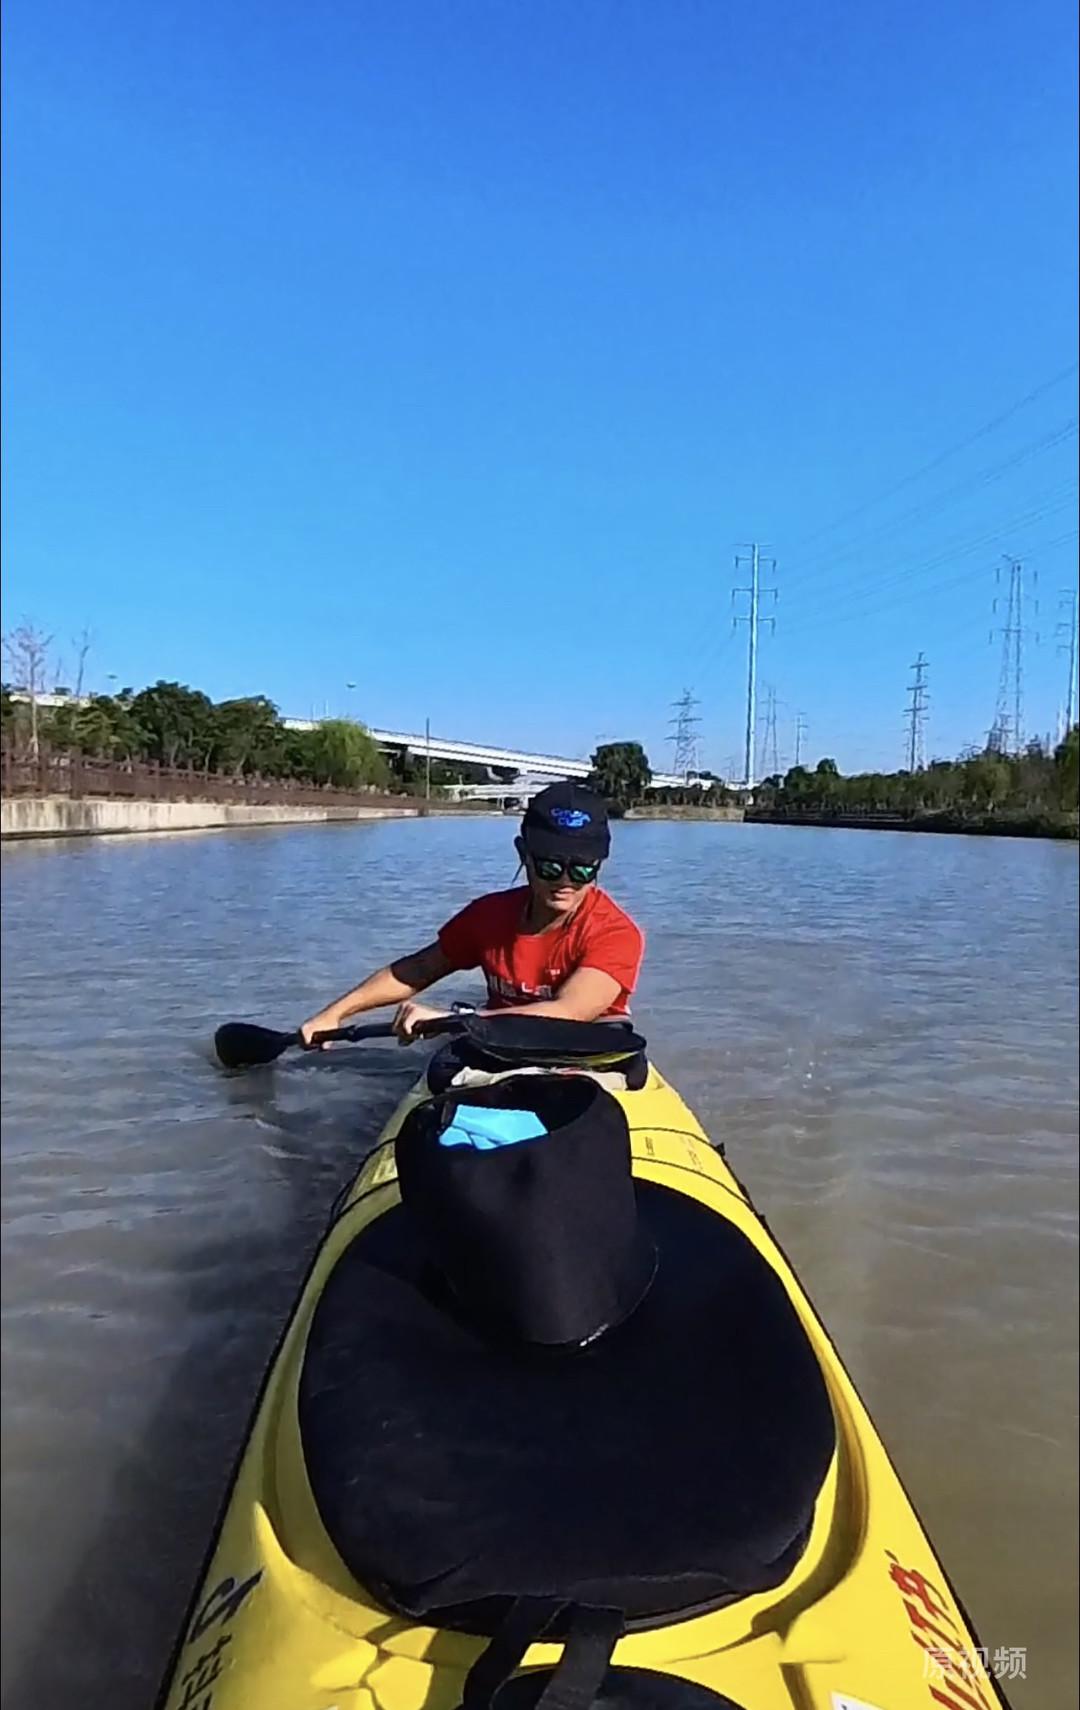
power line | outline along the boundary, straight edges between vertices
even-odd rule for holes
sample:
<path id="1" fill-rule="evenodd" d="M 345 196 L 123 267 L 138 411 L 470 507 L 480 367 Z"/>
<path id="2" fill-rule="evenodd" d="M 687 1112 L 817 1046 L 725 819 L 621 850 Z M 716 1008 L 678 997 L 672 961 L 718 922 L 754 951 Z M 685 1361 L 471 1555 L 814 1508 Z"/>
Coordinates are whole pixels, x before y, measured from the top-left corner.
<path id="1" fill-rule="evenodd" d="M 806 546 L 811 543 L 901 491 L 937 468 L 951 457 L 983 438 L 1010 419 L 1023 408 L 1077 373 L 1080 364 L 1074 362 L 1065 369 L 1038 385 L 1021 398 L 966 437 L 947 448 L 928 462 L 879 493 L 864 501 L 806 537 Z"/>
<path id="2" fill-rule="evenodd" d="M 934 557 L 908 571 L 887 578 L 875 585 L 867 584 L 865 592 L 872 602 L 868 607 L 846 603 L 844 611 L 835 616 L 827 604 L 806 622 L 785 628 L 785 637 L 800 636 L 822 627 L 830 628 L 903 605 L 912 599 L 923 600 L 929 590 L 924 586 L 909 586 L 906 591 L 879 604 L 873 598 L 877 593 L 911 584 L 914 578 L 954 561 L 970 556 L 1007 535 L 1072 507 L 1070 497 L 1066 496 L 1056 502 L 1005 520 L 999 525 L 976 537 L 959 537 L 963 544 L 947 546 Z M 932 584 L 932 592 L 945 591 L 983 574 L 982 569 Z M 1075 530 L 1040 543 L 1037 550 L 1046 551 L 1075 537 Z M 842 593 L 836 599 L 848 602 L 850 597 Z M 1077 487 L 1074 482 L 1069 490 L 1074 495 Z"/>
<path id="3" fill-rule="evenodd" d="M 828 600 L 848 599 L 847 588 L 853 580 L 872 596 L 883 589 L 910 581 L 916 576 L 943 563 L 976 550 L 987 543 L 1055 514 L 1062 509 L 1071 509 L 1078 489 L 1077 478 L 1073 476 L 1032 495 L 1025 510 L 1006 516 L 987 530 L 973 536 L 966 529 L 943 539 L 934 557 L 910 568 L 911 553 L 907 552 L 886 560 L 874 575 L 862 570 L 845 574 L 843 583 L 825 596 Z M 814 589 L 815 607 L 821 604 L 821 589 L 819 580 Z"/>
<path id="4" fill-rule="evenodd" d="M 751 581 L 749 587 L 733 589 L 732 600 L 741 594 L 748 595 L 750 603 L 748 613 L 735 621 L 747 621 L 749 634 L 748 652 L 744 782 L 747 789 L 753 788 L 755 768 L 754 761 L 757 683 L 757 664 L 759 629 L 763 623 L 775 627 L 775 617 L 760 618 L 760 606 L 762 595 L 769 596 L 775 601 L 777 597 L 776 588 L 762 588 L 761 575 L 766 567 L 775 571 L 776 561 L 772 559 L 762 560 L 760 546 L 755 542 L 750 548 Z M 735 560 L 736 568 L 747 562 L 745 556 L 737 555 Z"/>
<path id="5" fill-rule="evenodd" d="M 676 718 L 670 721 L 675 728 L 668 740 L 674 744 L 673 772 L 685 780 L 697 769 L 697 746 L 698 740 L 695 728 L 701 721 L 692 711 L 699 703 L 688 688 L 673 705 L 676 710 Z"/>
<path id="6" fill-rule="evenodd" d="M 697 614 L 698 646 L 685 656 L 683 662 L 690 676 L 701 681 L 722 663 L 734 641 L 738 627 L 733 621 L 726 630 L 713 620 L 711 613 L 704 610 Z"/>
<path id="7" fill-rule="evenodd" d="M 926 686 L 926 673 L 929 666 L 924 654 L 921 650 L 910 669 L 915 673 L 913 682 L 909 685 L 908 692 L 910 699 L 906 713 L 908 721 L 907 756 L 907 770 L 914 773 L 925 768 L 925 726 L 929 699 Z"/>
<path id="8" fill-rule="evenodd" d="M 987 466 L 942 492 L 918 503 L 896 517 L 854 537 L 850 542 L 795 567 L 796 577 L 800 570 L 814 575 L 820 565 L 834 566 L 862 552 L 866 546 L 895 534 L 911 523 L 927 520 L 972 491 L 980 491 L 998 481 L 1013 469 L 1077 436 L 1080 426 L 1076 418 L 1072 418 L 1000 462 Z"/>
<path id="9" fill-rule="evenodd" d="M 694 653 L 688 653 L 683 662 L 699 681 L 721 666 L 735 638 L 737 626 L 732 622 L 726 631 L 708 627 L 710 620 L 703 614 L 700 627 L 705 638 Z"/>

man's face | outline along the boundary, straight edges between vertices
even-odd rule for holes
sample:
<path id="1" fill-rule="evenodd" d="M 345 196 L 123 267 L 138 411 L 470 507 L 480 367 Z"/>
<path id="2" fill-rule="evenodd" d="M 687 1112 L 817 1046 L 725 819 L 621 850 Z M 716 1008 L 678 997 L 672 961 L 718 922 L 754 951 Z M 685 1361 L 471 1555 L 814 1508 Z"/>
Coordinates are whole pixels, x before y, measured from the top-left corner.
<path id="1" fill-rule="evenodd" d="M 599 864 L 547 860 L 533 855 L 523 846 L 521 853 L 530 887 L 539 902 L 554 914 L 569 914 L 578 906 L 589 887 L 595 880 Z M 561 872 L 555 873 L 556 867 L 562 867 Z"/>

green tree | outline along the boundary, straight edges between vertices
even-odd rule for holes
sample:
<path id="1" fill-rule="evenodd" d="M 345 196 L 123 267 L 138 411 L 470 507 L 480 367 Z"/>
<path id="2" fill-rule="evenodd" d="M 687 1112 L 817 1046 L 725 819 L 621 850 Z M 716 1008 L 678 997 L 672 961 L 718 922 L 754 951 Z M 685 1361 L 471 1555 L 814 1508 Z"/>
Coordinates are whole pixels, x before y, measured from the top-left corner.
<path id="1" fill-rule="evenodd" d="M 599 745 L 591 757 L 592 770 L 588 780 L 589 786 L 615 806 L 625 809 L 642 798 L 652 778 L 652 772 L 643 746 L 637 742 L 622 742 Z"/>
<path id="2" fill-rule="evenodd" d="M 1045 811 L 1054 809 L 1058 804 L 1058 782 L 1054 758 L 1046 746 L 1039 740 L 1030 741 L 1022 754 L 1010 761 L 1011 778 L 1010 805 L 1021 811 L 1039 810 Z"/>
<path id="3" fill-rule="evenodd" d="M 1055 750 L 1054 765 L 1057 799 L 1059 807 L 1066 812 L 1076 813 L 1078 809 L 1078 788 L 1080 784 L 1080 725 L 1074 725 L 1069 731 L 1064 740 Z"/>
<path id="4" fill-rule="evenodd" d="M 819 812 L 834 811 L 840 804 L 842 789 L 838 766 L 834 759 L 826 757 L 819 760 L 813 772 L 809 789 L 810 802 Z"/>
<path id="5" fill-rule="evenodd" d="M 379 748 L 365 727 L 351 720 L 333 719 L 322 721 L 312 731 L 293 733 L 302 740 L 292 745 L 293 756 L 299 761 L 302 774 L 316 783 L 343 789 L 355 788 L 366 783 L 386 787 L 389 781 L 388 769 Z"/>
<path id="6" fill-rule="evenodd" d="M 132 712 L 133 690 L 124 687 L 116 696 L 92 696 L 88 705 L 84 708 L 91 751 L 111 754 L 115 759 L 134 760 L 144 756 L 145 736 Z M 99 741 L 104 741 L 105 747 L 98 746 Z"/>
<path id="7" fill-rule="evenodd" d="M 759 785 L 758 807 L 826 815 L 855 809 L 873 813 L 946 814 L 963 823 L 989 818 L 1047 824 L 1060 812 L 1076 812 L 1078 735 L 1074 730 L 1052 757 L 1043 743 L 1032 741 L 1021 756 L 1008 756 L 993 748 L 967 750 L 957 761 L 936 760 L 916 772 L 860 773 L 843 777 L 832 759 L 822 760 L 811 774 L 800 767 L 790 769 L 778 789 L 772 778 Z"/>
<path id="8" fill-rule="evenodd" d="M 960 797 L 964 803 L 981 811 L 992 814 L 1008 797 L 1012 783 L 1009 762 L 995 753 L 988 751 L 965 762 L 961 769 Z"/>
<path id="9" fill-rule="evenodd" d="M 276 706 L 264 695 L 224 701 L 213 706 L 211 719 L 213 740 L 212 757 L 215 769 L 228 771 L 238 775 L 253 773 L 273 775 L 282 769 L 285 759 L 284 729 Z"/>
<path id="10" fill-rule="evenodd" d="M 79 748 L 76 731 L 76 714 L 80 709 L 69 704 L 53 709 L 43 710 L 39 715 L 40 732 L 43 739 L 48 746 L 54 749 L 62 750 Z"/>
<path id="11" fill-rule="evenodd" d="M 205 694 L 180 683 L 159 680 L 153 686 L 143 689 L 131 699 L 129 711 L 140 733 L 142 751 L 145 757 L 171 767 L 180 764 L 208 767 L 214 744 L 213 705 Z"/>
<path id="12" fill-rule="evenodd" d="M 929 810 L 941 810 L 954 804 L 958 798 L 959 792 L 958 769 L 952 761 L 932 761 L 928 767 L 918 775 L 920 805 Z"/>
<path id="13" fill-rule="evenodd" d="M 860 781 L 862 800 L 867 810 L 871 812 L 885 812 L 891 807 L 900 805 L 899 801 L 891 799 L 892 793 L 890 786 L 891 781 L 883 774 L 872 772 L 863 775 Z"/>
<path id="14" fill-rule="evenodd" d="M 52 710 L 43 726 L 43 734 L 52 748 L 60 750 L 65 749 L 95 757 L 124 759 L 142 757 L 145 740 L 144 733 L 139 730 L 130 713 L 130 691 L 127 697 L 92 696 L 82 705 L 67 704 Z"/>

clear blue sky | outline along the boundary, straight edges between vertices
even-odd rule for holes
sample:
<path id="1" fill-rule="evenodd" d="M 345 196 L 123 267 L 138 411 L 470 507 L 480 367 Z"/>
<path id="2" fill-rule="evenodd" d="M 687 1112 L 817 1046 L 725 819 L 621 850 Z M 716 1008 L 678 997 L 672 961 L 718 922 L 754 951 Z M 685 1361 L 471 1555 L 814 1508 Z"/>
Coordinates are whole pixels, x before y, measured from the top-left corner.
<path id="1" fill-rule="evenodd" d="M 533 0 L 251 0 L 9 0 L 6 8 L 5 625 L 27 614 L 61 640 L 92 625 L 91 686 L 179 677 L 218 697 L 266 691 L 287 713 L 351 709 L 373 723 L 583 753 L 601 736 L 640 737 L 660 764 L 670 703 L 687 686 L 701 699 L 703 760 L 718 766 L 741 749 L 745 631 L 731 640 L 732 550 L 759 537 L 778 560 L 777 630 L 762 646 L 762 679 L 780 698 L 780 755 L 790 757 L 794 713 L 806 714 L 809 750 L 852 766 L 899 763 L 908 665 L 921 647 L 930 658 L 930 750 L 944 754 L 985 733 L 997 693 L 997 652 L 988 645 L 995 564 L 1008 551 L 1038 571 L 1042 645 L 1027 656 L 1028 725 L 1049 729 L 1066 684 L 1053 635 L 1059 590 L 1076 584 L 1076 30 L 1070 0 L 849 1 Z"/>

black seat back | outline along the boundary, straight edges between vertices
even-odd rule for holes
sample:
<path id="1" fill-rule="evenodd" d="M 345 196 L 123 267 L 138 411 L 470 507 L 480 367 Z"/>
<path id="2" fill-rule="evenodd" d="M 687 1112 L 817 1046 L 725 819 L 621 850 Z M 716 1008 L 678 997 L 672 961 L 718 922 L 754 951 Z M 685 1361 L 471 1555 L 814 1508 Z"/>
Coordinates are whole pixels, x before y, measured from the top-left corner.
<path id="1" fill-rule="evenodd" d="M 459 1307 L 479 1331 L 520 1343 L 554 1347 L 580 1347 L 625 1319 L 643 1297 L 655 1271 L 655 1246 L 638 1219 L 627 1121 L 621 1105 L 592 1079 L 578 1075 L 521 1075 L 488 1086 L 447 1093 L 412 1110 L 395 1142 L 402 1199 Z M 457 1112 L 462 1106 L 529 1113 L 547 1131 L 536 1137 L 488 1150 L 445 1143 Z"/>

